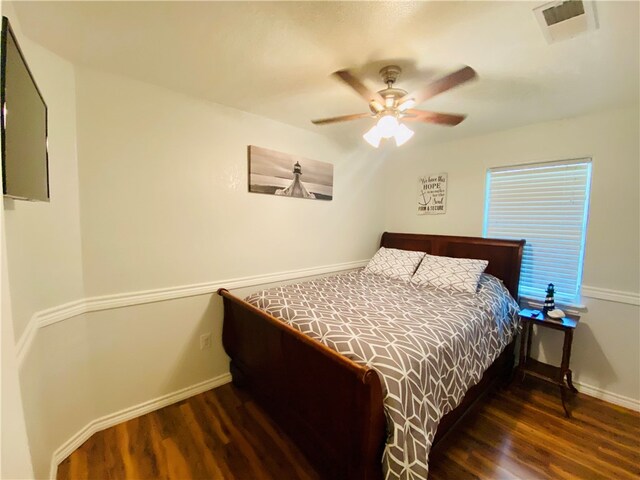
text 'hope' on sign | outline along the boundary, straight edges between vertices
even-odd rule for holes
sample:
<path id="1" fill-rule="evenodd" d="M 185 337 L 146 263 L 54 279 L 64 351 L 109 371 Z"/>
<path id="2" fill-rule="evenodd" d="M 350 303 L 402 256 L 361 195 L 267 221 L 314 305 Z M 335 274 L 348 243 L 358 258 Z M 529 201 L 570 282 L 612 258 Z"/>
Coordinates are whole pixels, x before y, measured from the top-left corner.
<path id="1" fill-rule="evenodd" d="M 417 210 L 417 215 L 436 214 L 442 214 L 446 213 L 447 177 L 447 173 L 439 173 L 441 174 L 428 175 L 419 177 L 418 181 Z"/>

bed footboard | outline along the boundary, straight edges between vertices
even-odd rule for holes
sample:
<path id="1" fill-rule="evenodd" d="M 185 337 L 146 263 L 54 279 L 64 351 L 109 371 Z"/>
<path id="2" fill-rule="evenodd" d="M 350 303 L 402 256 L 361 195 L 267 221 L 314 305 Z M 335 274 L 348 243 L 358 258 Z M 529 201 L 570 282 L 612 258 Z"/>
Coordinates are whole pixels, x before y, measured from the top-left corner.
<path id="1" fill-rule="evenodd" d="M 234 383 L 248 391 L 292 439 L 318 471 L 332 479 L 378 480 L 382 478 L 381 458 L 386 434 L 381 382 L 377 373 L 372 369 L 361 366 L 233 295 L 223 288 L 217 292 L 223 297 L 224 309 L 223 344 L 226 352 L 231 358 L 231 371 Z"/>

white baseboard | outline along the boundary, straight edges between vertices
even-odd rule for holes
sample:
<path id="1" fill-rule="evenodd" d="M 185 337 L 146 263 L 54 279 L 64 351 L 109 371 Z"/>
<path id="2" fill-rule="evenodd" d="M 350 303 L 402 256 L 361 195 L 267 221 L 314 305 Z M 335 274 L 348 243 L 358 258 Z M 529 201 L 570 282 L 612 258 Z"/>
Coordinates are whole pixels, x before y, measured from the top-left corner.
<path id="1" fill-rule="evenodd" d="M 159 409 L 230 382 L 231 376 L 228 372 L 216 377 L 182 389 L 101 417 L 90 422 L 70 438 L 55 451 L 52 457 L 50 471 L 50 480 L 56 480 L 58 465 L 95 433 L 123 422 Z"/>
<path id="2" fill-rule="evenodd" d="M 99 418 L 92 421 L 70 438 L 54 452 L 51 463 L 50 480 L 56 480 L 58 465 L 94 434 L 105 429 L 131 419 L 148 413 L 225 384 L 231 381 L 231 375 L 227 373 L 182 389 Z M 636 411 L 640 411 L 640 400 L 620 395 L 592 386 L 578 382 L 574 382 L 579 391 L 584 394 Z"/>
<path id="3" fill-rule="evenodd" d="M 579 392 L 589 396 L 603 400 L 607 402 L 640 412 L 640 400 L 620 395 L 603 389 L 579 382 L 573 382 Z"/>

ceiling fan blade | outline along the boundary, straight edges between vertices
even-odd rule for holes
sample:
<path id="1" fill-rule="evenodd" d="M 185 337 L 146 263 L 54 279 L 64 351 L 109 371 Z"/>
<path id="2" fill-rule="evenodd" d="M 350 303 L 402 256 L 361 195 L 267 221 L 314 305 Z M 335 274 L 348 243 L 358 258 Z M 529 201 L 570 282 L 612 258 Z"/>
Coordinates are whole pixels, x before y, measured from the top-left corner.
<path id="1" fill-rule="evenodd" d="M 462 122 L 466 117 L 466 115 L 449 114 L 425 111 L 413 109 L 408 109 L 405 113 L 409 115 L 402 118 L 403 121 L 412 121 L 428 123 L 433 123 L 454 126 Z"/>
<path id="2" fill-rule="evenodd" d="M 400 101 L 400 103 L 413 97 L 417 105 L 439 94 L 455 87 L 476 77 L 477 75 L 474 69 L 468 66 L 467 66 L 459 70 L 437 80 L 431 83 L 421 90 L 404 96 Z"/>
<path id="3" fill-rule="evenodd" d="M 370 104 L 373 102 L 377 104 L 381 108 L 376 108 L 376 110 L 382 110 L 384 103 L 384 99 L 376 92 L 370 91 L 359 79 L 354 76 L 347 70 L 341 70 L 333 73 L 333 75 L 337 77 L 358 93 L 366 102 Z"/>
<path id="4" fill-rule="evenodd" d="M 312 120 L 312 124 L 321 125 L 340 122 L 353 120 L 363 118 L 369 118 L 373 116 L 369 113 L 361 113 L 357 114 L 352 114 L 329 118 L 314 120 Z"/>

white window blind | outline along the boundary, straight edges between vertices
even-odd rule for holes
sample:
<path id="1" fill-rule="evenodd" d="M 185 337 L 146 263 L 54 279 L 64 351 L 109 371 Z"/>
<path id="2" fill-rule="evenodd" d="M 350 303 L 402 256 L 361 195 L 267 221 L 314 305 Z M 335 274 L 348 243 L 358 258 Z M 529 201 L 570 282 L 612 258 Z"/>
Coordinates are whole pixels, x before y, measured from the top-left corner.
<path id="1" fill-rule="evenodd" d="M 492 238 L 526 239 L 519 291 L 520 295 L 544 301 L 546 288 L 549 283 L 554 283 L 556 301 L 567 304 L 579 304 L 591 179 L 591 159 L 583 159 L 563 162 L 546 163 L 491 169 L 487 173 L 484 236 Z"/>

